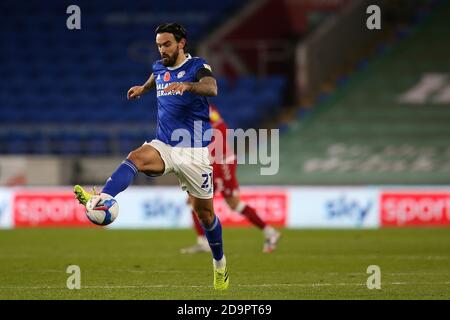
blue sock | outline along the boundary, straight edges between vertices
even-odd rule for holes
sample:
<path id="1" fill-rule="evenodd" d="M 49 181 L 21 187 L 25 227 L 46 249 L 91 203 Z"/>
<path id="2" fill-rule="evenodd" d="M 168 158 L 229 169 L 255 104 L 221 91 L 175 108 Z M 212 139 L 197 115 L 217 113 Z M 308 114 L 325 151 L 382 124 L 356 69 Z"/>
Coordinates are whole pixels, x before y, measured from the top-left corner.
<path id="1" fill-rule="evenodd" d="M 222 227 L 219 219 L 216 215 L 211 226 L 207 227 L 206 228 L 203 224 L 202 226 L 205 231 L 205 235 L 207 239 L 213 255 L 213 258 L 217 261 L 221 260 L 223 256 L 222 230 Z"/>
<path id="2" fill-rule="evenodd" d="M 114 197 L 119 193 L 126 189 L 132 182 L 134 178 L 138 172 L 137 168 L 132 161 L 126 159 L 116 170 L 107 181 L 101 193 L 105 193 Z"/>

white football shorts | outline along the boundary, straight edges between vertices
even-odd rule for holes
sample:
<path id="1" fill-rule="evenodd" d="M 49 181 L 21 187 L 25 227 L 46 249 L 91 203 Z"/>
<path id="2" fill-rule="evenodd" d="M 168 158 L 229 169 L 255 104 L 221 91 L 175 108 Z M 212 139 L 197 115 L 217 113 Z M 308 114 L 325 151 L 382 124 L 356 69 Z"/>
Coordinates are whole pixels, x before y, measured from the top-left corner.
<path id="1" fill-rule="evenodd" d="M 209 157 L 209 151 L 207 147 L 199 148 L 176 147 L 166 144 L 159 140 L 155 139 L 150 142 L 145 142 L 144 145 L 148 144 L 156 149 L 160 154 L 165 165 L 165 169 L 163 175 L 173 172 L 178 178 L 182 190 L 197 198 L 204 199 L 209 199 L 213 197 L 213 171 Z"/>

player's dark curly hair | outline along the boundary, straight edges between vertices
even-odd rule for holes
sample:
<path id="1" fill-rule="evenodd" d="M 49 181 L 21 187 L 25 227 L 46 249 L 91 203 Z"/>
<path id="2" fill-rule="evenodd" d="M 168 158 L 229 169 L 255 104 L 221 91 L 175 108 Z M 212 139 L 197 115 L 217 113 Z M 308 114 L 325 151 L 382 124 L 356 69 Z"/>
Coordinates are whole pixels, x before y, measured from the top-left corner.
<path id="1" fill-rule="evenodd" d="M 155 31 L 156 34 L 163 33 L 169 33 L 173 34 L 177 42 L 178 42 L 183 38 L 187 40 L 187 32 L 185 28 L 181 25 L 177 23 L 165 23 L 158 26 Z"/>

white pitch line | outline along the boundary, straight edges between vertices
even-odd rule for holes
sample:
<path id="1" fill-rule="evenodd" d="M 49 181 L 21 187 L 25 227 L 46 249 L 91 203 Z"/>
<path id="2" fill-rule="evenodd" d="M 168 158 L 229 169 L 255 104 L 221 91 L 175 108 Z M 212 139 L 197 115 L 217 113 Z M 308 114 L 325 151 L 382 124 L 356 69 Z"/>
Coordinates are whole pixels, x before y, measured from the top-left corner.
<path id="1" fill-rule="evenodd" d="M 410 260 L 446 260 L 450 259 L 450 255 L 419 255 L 397 254 L 328 254 L 326 259 L 377 259 Z M 323 255 L 312 254 L 294 253 L 283 253 L 279 252 L 274 255 L 270 258 L 279 259 L 287 257 L 291 259 L 299 257 L 303 259 L 323 259 Z M 248 257 L 248 255 L 235 254 L 231 255 L 235 258 Z"/>
<path id="2" fill-rule="evenodd" d="M 106 271 L 117 272 L 123 272 L 141 274 L 167 273 L 168 274 L 192 274 L 207 273 L 207 271 L 201 270 L 159 270 L 145 269 L 141 270 L 137 269 L 112 269 Z M 302 275 L 325 276 L 358 276 L 365 277 L 367 273 L 361 272 L 328 272 L 324 273 L 312 272 L 295 271 L 291 273 L 301 273 Z M 450 275 L 450 272 L 432 272 L 431 274 L 428 272 L 384 272 L 383 275 L 386 276 L 415 276 L 413 275 L 422 276 L 431 276 Z M 53 269 L 31 270 L 20 270 L 16 270 L 8 271 L 8 273 L 62 273 L 66 270 L 60 269 Z M 279 274 L 279 271 L 268 271 L 262 273 L 266 274 Z M 239 272 L 243 274 L 252 272 L 241 271 Z M 89 273 L 96 273 L 93 271 Z"/>
<path id="3" fill-rule="evenodd" d="M 256 288 L 267 287 L 309 287 L 340 286 L 366 286 L 366 283 L 296 283 L 292 284 L 284 283 L 273 283 L 271 284 L 237 284 L 233 286 L 240 287 Z M 159 285 L 123 285 L 89 286 L 81 286 L 81 289 L 135 289 L 158 288 L 209 288 L 211 285 L 168 285 L 163 284 Z M 59 289 L 63 290 L 67 289 L 66 287 L 52 286 L 0 286 L 0 289 L 28 289 L 32 290 L 55 289 Z M 391 285 L 450 285 L 450 281 L 441 283 L 431 282 L 396 282 L 382 283 L 382 286 Z"/>

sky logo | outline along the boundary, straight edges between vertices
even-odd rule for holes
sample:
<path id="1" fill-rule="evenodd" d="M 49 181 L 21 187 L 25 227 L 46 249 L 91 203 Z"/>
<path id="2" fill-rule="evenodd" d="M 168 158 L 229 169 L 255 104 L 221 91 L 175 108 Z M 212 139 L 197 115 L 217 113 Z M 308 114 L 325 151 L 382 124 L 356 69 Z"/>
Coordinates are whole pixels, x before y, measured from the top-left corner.
<path id="1" fill-rule="evenodd" d="M 325 209 L 327 214 L 327 218 L 331 220 L 335 220 L 345 218 L 349 218 L 354 220 L 358 225 L 362 225 L 366 217 L 372 208 L 374 203 L 370 200 L 364 202 L 359 200 L 355 200 L 347 199 L 346 195 L 339 196 L 339 198 L 327 201 L 326 200 Z"/>
<path id="2" fill-rule="evenodd" d="M 143 215 L 146 220 L 153 219 L 163 218 L 168 219 L 174 223 L 178 222 L 181 216 L 183 208 L 179 203 L 172 201 L 163 200 L 154 198 L 154 199 L 143 202 Z"/>

